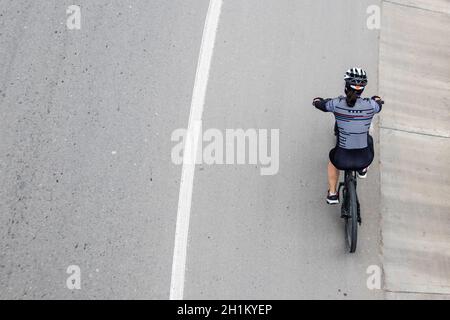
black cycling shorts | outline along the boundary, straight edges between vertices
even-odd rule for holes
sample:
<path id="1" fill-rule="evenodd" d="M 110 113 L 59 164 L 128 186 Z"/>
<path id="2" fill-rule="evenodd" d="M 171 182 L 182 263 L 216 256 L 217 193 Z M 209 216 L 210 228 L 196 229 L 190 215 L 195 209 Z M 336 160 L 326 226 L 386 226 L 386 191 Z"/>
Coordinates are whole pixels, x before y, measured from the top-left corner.
<path id="1" fill-rule="evenodd" d="M 346 149 L 342 148 L 337 145 L 335 148 L 330 151 L 329 156 L 331 162 L 337 169 L 342 170 L 361 170 L 367 168 L 372 162 L 374 158 L 373 138 L 368 134 L 368 147 L 361 149 Z"/>

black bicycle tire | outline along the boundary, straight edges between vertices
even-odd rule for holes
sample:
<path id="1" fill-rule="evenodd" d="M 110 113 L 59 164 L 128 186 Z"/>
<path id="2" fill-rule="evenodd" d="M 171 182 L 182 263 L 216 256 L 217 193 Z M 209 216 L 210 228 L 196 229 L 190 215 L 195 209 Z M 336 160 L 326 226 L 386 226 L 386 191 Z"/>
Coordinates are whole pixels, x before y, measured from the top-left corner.
<path id="1" fill-rule="evenodd" d="M 353 181 L 348 181 L 348 191 L 347 189 L 348 196 L 348 206 L 347 217 L 345 223 L 346 224 L 345 229 L 346 237 L 346 241 L 348 245 L 350 254 L 356 252 L 357 242 L 357 231 L 358 227 L 357 214 L 357 202 L 356 187 Z"/>

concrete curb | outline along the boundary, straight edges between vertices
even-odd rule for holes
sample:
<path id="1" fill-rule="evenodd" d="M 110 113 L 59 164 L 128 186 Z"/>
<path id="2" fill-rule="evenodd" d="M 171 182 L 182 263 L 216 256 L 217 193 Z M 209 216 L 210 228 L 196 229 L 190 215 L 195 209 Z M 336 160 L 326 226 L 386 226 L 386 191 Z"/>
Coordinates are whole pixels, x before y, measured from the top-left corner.
<path id="1" fill-rule="evenodd" d="M 387 299 L 450 299 L 450 196 L 450 171 L 448 167 L 450 156 L 450 64 L 450 41 L 448 37 L 450 30 L 450 2 L 445 0 L 424 1 L 419 0 L 383 1 L 383 22 L 380 39 L 380 93 L 387 103 L 380 117 L 380 165 L 382 251 L 384 275 L 384 287 Z"/>

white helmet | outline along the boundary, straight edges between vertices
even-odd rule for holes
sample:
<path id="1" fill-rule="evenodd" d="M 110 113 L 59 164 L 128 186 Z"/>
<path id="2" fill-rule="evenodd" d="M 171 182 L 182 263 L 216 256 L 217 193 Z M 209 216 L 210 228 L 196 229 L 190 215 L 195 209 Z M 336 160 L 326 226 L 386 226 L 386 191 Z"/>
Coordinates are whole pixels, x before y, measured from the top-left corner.
<path id="1" fill-rule="evenodd" d="M 366 71 L 361 68 L 352 68 L 348 70 L 347 71 L 344 78 L 346 82 L 347 86 L 349 86 L 353 89 L 358 90 L 362 90 L 367 84 L 368 83 Z"/>

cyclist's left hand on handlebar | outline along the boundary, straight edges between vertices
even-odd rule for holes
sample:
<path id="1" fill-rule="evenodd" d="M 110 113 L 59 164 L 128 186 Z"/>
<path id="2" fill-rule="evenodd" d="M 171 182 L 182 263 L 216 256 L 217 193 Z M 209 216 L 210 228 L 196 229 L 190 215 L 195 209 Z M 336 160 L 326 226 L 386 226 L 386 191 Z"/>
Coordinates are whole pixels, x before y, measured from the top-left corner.
<path id="1" fill-rule="evenodd" d="M 320 97 L 317 97 L 313 99 L 312 105 L 315 106 L 315 103 L 318 102 L 325 100 L 324 99 Z"/>

